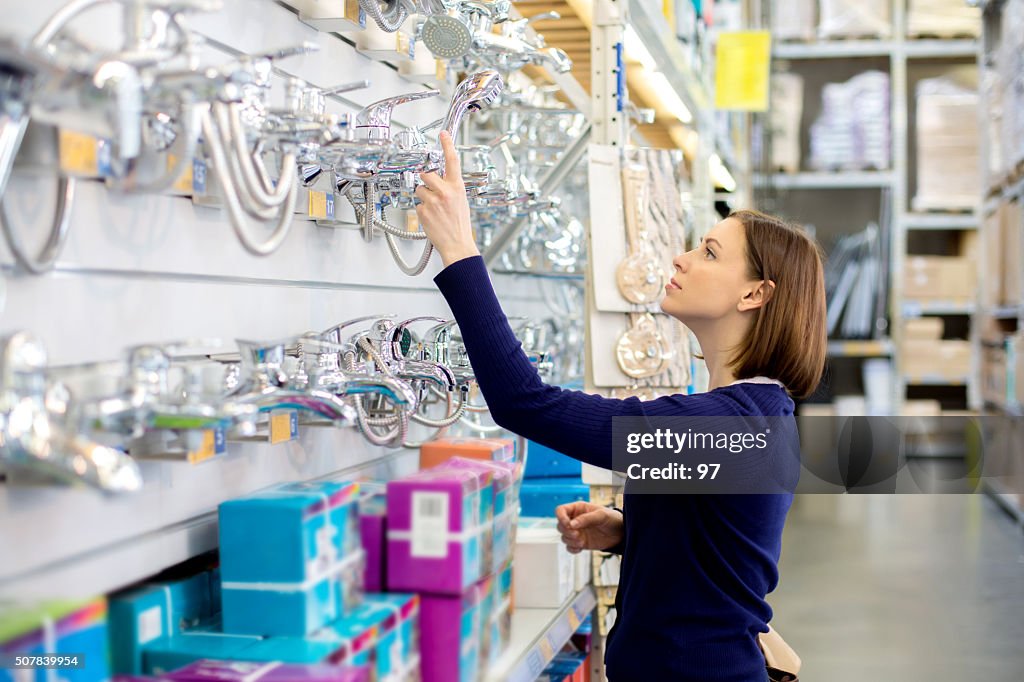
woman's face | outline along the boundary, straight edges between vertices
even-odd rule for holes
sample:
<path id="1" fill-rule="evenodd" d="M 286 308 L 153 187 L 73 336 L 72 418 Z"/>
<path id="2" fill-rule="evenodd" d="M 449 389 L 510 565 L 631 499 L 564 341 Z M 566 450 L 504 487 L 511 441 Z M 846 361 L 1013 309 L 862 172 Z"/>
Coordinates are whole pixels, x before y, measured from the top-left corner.
<path id="1" fill-rule="evenodd" d="M 719 319 L 736 310 L 745 293 L 750 289 L 751 281 L 747 275 L 746 239 L 744 227 L 738 220 L 730 218 L 719 223 L 707 233 L 698 248 L 678 256 L 673 260 L 674 274 L 671 281 L 666 287 L 666 295 L 661 303 L 661 310 L 690 326 L 695 322 Z"/>

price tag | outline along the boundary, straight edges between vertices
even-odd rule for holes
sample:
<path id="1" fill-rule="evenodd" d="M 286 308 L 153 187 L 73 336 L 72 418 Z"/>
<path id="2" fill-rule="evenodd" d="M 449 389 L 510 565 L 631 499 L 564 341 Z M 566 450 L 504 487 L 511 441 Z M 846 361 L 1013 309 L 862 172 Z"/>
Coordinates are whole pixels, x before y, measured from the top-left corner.
<path id="1" fill-rule="evenodd" d="M 59 153 L 61 170 L 70 175 L 93 177 L 99 176 L 99 167 L 97 149 L 97 139 L 89 135 L 60 129 L 59 138 Z"/>
<path id="2" fill-rule="evenodd" d="M 572 631 L 574 632 L 578 629 L 580 624 L 580 620 L 574 608 L 569 610 L 568 616 L 569 624 Z"/>
<path id="3" fill-rule="evenodd" d="M 206 163 L 202 160 L 197 158 L 192 161 L 192 187 L 193 193 L 202 195 L 207 193 L 207 168 Z"/>
<path id="4" fill-rule="evenodd" d="M 197 464 L 212 458 L 216 455 L 216 437 L 213 429 L 202 431 L 202 441 L 200 446 L 196 449 L 187 453 L 187 461 L 192 464 Z"/>
<path id="5" fill-rule="evenodd" d="M 331 193 L 326 193 L 326 211 L 328 220 L 335 220 L 335 198 L 333 192 Z"/>
<path id="6" fill-rule="evenodd" d="M 298 437 L 298 425 L 297 412 L 293 411 L 273 413 L 270 418 L 270 443 L 274 444 L 285 443 Z"/>
<path id="7" fill-rule="evenodd" d="M 193 191 L 193 165 L 187 163 L 172 186 L 172 191 L 185 195 L 190 195 Z M 167 154 L 167 171 L 173 170 L 179 160 L 177 156 L 173 154 Z"/>
<path id="8" fill-rule="evenodd" d="M 310 190 L 309 193 L 308 208 L 307 213 L 309 217 L 319 219 L 324 219 L 328 217 L 327 206 L 327 197 L 325 192 Z"/>
<path id="9" fill-rule="evenodd" d="M 444 60 L 436 59 L 435 76 L 438 81 L 443 81 L 447 80 L 447 64 Z"/>
<path id="10" fill-rule="evenodd" d="M 421 228 L 416 211 L 408 211 L 406 214 L 406 231 L 411 232 L 419 232 Z"/>
<path id="11" fill-rule="evenodd" d="M 550 642 L 545 637 L 539 644 L 539 650 L 544 660 L 550 661 L 554 655 L 554 650 Z"/>

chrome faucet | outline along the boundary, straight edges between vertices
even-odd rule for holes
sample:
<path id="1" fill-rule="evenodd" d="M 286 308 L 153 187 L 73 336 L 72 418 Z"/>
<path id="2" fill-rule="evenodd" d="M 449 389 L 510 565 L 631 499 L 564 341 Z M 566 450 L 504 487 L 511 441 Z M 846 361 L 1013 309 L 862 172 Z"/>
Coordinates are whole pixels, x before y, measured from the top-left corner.
<path id="1" fill-rule="evenodd" d="M 46 378 L 47 356 L 45 349 L 37 338 L 27 332 L 19 332 L 0 340 L 0 464 L 15 470 L 23 470 L 65 483 L 82 484 L 109 493 L 131 492 L 142 488 L 142 478 L 137 463 L 123 452 L 91 441 L 68 428 L 67 417 L 71 396 L 61 384 L 49 385 Z"/>

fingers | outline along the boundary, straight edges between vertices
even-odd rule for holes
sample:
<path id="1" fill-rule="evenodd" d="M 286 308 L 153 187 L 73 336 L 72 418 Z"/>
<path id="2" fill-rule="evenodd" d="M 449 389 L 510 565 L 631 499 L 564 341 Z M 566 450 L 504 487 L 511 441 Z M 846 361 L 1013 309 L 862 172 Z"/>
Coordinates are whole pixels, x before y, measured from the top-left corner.
<path id="1" fill-rule="evenodd" d="M 445 180 L 436 173 L 430 172 L 432 173 L 424 173 L 420 175 L 420 178 L 426 187 L 435 192 L 442 191 L 445 185 Z M 416 189 L 418 193 L 420 188 Z"/>
<path id="2" fill-rule="evenodd" d="M 453 140 L 450 134 L 446 131 L 442 131 L 439 137 L 444 154 L 445 160 L 445 174 L 447 178 L 462 178 L 460 159 Z"/>
<path id="3" fill-rule="evenodd" d="M 570 524 L 570 528 L 576 530 L 580 530 L 592 527 L 598 525 L 604 521 L 604 509 L 600 509 L 589 511 L 574 518 Z"/>
<path id="4" fill-rule="evenodd" d="M 559 528 L 564 527 L 568 528 L 572 517 L 568 510 L 573 506 L 573 502 L 569 504 L 564 504 L 556 507 L 555 512 L 556 518 L 558 521 Z"/>

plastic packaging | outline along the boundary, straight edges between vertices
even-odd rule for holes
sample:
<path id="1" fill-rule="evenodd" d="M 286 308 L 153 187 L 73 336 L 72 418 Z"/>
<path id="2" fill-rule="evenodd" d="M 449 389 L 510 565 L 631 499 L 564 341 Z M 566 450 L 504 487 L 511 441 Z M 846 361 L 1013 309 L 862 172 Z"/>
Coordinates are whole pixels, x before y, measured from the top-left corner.
<path id="1" fill-rule="evenodd" d="M 822 113 L 810 128 L 810 167 L 817 170 L 887 170 L 891 164 L 890 100 L 889 74 L 878 71 L 866 71 L 843 83 L 832 83 L 825 85 L 822 91 Z"/>
<path id="2" fill-rule="evenodd" d="M 891 0 L 819 0 L 820 20 L 818 30 L 819 37 L 826 39 L 835 38 L 857 38 L 868 37 L 887 38 L 892 36 L 891 9 Z"/>

